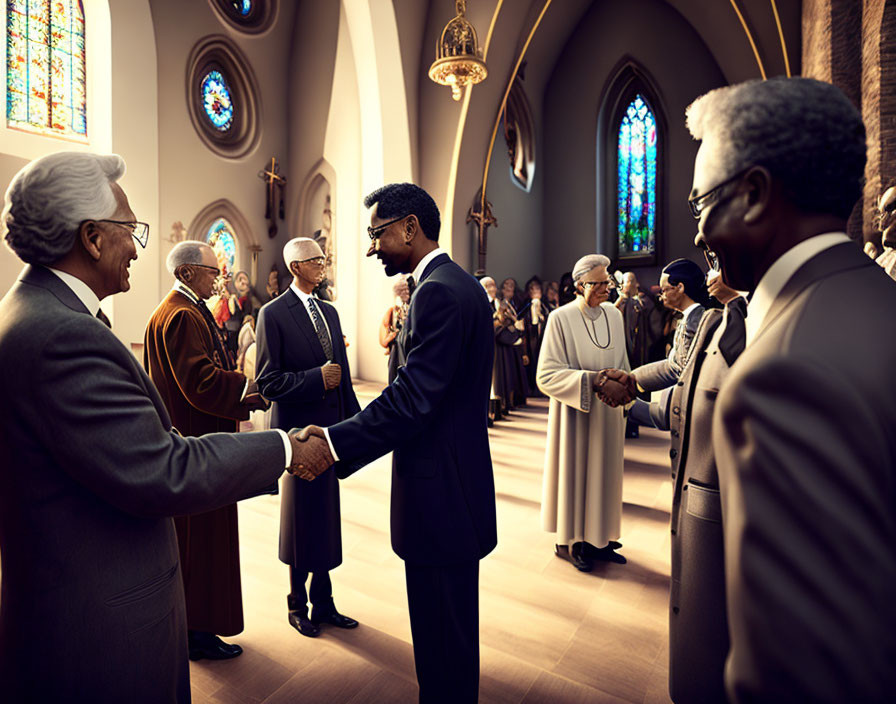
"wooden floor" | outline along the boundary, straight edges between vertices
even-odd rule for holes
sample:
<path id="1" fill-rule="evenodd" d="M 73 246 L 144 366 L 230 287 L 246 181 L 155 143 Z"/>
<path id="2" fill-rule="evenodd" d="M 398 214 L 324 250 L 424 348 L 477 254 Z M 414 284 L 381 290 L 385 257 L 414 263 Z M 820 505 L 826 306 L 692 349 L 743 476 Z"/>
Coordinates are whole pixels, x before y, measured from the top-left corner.
<path id="1" fill-rule="evenodd" d="M 587 575 L 554 556 L 552 536 L 541 531 L 539 512 L 547 401 L 532 400 L 530 407 L 515 413 L 491 430 L 491 448 L 495 471 L 499 541 L 496 550 L 481 562 L 480 583 L 481 703 L 669 702 L 666 685 L 668 667 L 667 616 L 669 561 L 668 519 L 671 496 L 667 438 L 655 431 L 643 431 L 640 439 L 626 441 L 622 551 L 629 564 L 602 564 Z M 245 632 L 231 639 L 244 647 L 244 655 L 231 661 L 190 663 L 194 702 L 300 702 L 311 704 L 415 702 L 417 694 L 402 561 L 391 551 L 389 532 L 390 457 L 369 466 L 341 484 L 344 563 L 331 573 L 337 608 L 362 623 L 357 630 L 325 629 L 317 640 L 301 636 L 287 624 L 288 568 L 277 560 L 279 505 L 277 497 L 255 498 L 239 505 Z M 362 406 L 379 391 L 376 386 L 360 382 L 356 387 Z"/>

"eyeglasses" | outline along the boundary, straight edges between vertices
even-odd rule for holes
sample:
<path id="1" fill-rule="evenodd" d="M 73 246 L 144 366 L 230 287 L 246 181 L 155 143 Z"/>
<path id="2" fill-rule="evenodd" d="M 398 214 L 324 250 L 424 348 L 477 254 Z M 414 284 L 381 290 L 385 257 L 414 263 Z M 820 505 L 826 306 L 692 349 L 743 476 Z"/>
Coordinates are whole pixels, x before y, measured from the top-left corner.
<path id="1" fill-rule="evenodd" d="M 119 225 L 129 230 L 134 239 L 141 245 L 141 248 L 145 248 L 148 241 L 149 231 L 149 224 L 135 221 L 119 221 L 104 219 L 96 222 L 106 222 Z"/>
<path id="2" fill-rule="evenodd" d="M 221 276 L 221 271 L 219 268 L 206 265 L 198 264 L 192 264 L 192 266 L 208 269 L 215 272 L 215 276 L 217 277 Z"/>
<path id="3" fill-rule="evenodd" d="M 323 266 L 326 262 L 326 258 L 322 256 L 318 256 L 320 257 L 315 257 L 304 260 L 300 260 L 299 264 L 300 263 L 308 263 L 317 266 Z"/>
<path id="4" fill-rule="evenodd" d="M 590 281 L 582 282 L 583 289 L 594 287 L 596 287 L 600 290 L 605 290 L 609 288 L 611 284 L 611 279 L 600 281 Z"/>
<path id="5" fill-rule="evenodd" d="M 713 202 L 717 200 L 720 189 L 729 184 L 739 179 L 752 167 L 742 170 L 731 177 L 723 181 L 716 186 L 705 193 L 688 199 L 688 204 L 693 217 L 697 220 L 699 220 L 703 211 Z"/>
<path id="6" fill-rule="evenodd" d="M 404 219 L 409 216 L 405 215 L 388 222 L 375 228 L 371 227 L 366 228 L 371 241 L 378 239 L 382 234 L 386 228 Z"/>

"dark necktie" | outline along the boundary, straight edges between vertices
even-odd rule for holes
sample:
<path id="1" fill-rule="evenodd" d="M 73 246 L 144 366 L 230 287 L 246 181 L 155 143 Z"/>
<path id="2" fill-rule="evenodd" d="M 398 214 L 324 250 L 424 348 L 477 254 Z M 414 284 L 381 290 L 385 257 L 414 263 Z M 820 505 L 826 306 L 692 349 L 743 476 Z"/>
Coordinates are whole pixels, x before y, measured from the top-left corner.
<path id="1" fill-rule="evenodd" d="M 112 325 L 110 320 L 102 310 L 100 309 L 95 317 L 105 324 L 105 325 L 111 329 Z"/>
<path id="2" fill-rule="evenodd" d="M 219 328 L 211 312 L 208 308 L 204 300 L 199 299 L 196 304 L 203 316 L 209 328 L 216 354 L 216 361 L 222 369 L 229 371 L 233 369 L 235 365 L 224 345 Z"/>
<path id="3" fill-rule="evenodd" d="M 327 331 L 316 301 L 312 297 L 308 297 L 309 309 L 312 321 L 318 338 L 320 342 L 326 357 L 329 361 L 333 361 L 333 351 L 332 344 Z"/>
<path id="4" fill-rule="evenodd" d="M 407 283 L 409 294 L 409 296 L 412 295 L 417 284 L 413 276 L 407 276 Z"/>
<path id="5" fill-rule="evenodd" d="M 725 327 L 719 340 L 719 348 L 728 366 L 732 366 L 744 348 L 746 339 L 745 328 L 745 318 L 747 314 L 747 301 L 742 297 L 738 297 L 726 305 L 725 314 Z"/>

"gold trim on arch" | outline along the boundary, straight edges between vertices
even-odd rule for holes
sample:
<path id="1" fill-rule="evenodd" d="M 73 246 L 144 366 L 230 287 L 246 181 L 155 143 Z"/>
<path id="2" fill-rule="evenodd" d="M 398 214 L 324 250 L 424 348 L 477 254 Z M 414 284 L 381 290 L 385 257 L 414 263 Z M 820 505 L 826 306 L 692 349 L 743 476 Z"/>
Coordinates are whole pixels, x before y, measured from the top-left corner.
<path id="1" fill-rule="evenodd" d="M 532 27 L 524 45 L 521 50 L 509 79 L 497 114 L 487 152 L 483 173 L 481 195 L 480 212 L 485 213 L 487 178 L 493 149 L 501 119 L 505 109 L 507 100 L 511 89 L 528 48 L 547 10 L 551 4 L 552 0 L 546 0 L 545 4 Z"/>
<path id="2" fill-rule="evenodd" d="M 767 77 L 763 64 L 753 37 L 739 8 L 735 0 L 730 0 L 731 5 L 738 17 L 751 46 L 759 68 L 762 79 L 766 79 Z"/>
<path id="3" fill-rule="evenodd" d="M 785 65 L 785 69 L 787 77 L 791 77 L 791 72 L 787 48 L 779 15 L 776 3 L 776 0 L 770 0 L 776 23 L 782 50 Z"/>

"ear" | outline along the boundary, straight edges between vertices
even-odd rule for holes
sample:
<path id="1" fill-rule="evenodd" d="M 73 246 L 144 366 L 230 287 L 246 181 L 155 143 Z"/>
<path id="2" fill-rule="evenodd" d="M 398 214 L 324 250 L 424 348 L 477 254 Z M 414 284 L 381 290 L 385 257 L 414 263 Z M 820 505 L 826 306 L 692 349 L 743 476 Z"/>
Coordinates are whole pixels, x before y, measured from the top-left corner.
<path id="1" fill-rule="evenodd" d="M 413 214 L 406 219 L 404 230 L 405 228 L 405 241 L 409 244 L 413 241 L 416 235 L 419 231 L 419 223 L 416 216 Z"/>
<path id="2" fill-rule="evenodd" d="M 296 260 L 289 263 L 289 269 L 290 273 L 294 276 L 300 276 L 299 269 L 299 264 Z"/>
<path id="3" fill-rule="evenodd" d="M 95 221 L 89 220 L 81 224 L 78 231 L 78 237 L 83 247 L 89 256 L 95 261 L 100 260 L 103 241 L 103 234 L 101 229 Z"/>
<path id="4" fill-rule="evenodd" d="M 743 219 L 746 224 L 755 224 L 768 214 L 772 198 L 772 176 L 766 168 L 761 166 L 755 166 L 746 173 L 743 182 L 746 186 L 747 207 L 743 215 Z"/>

